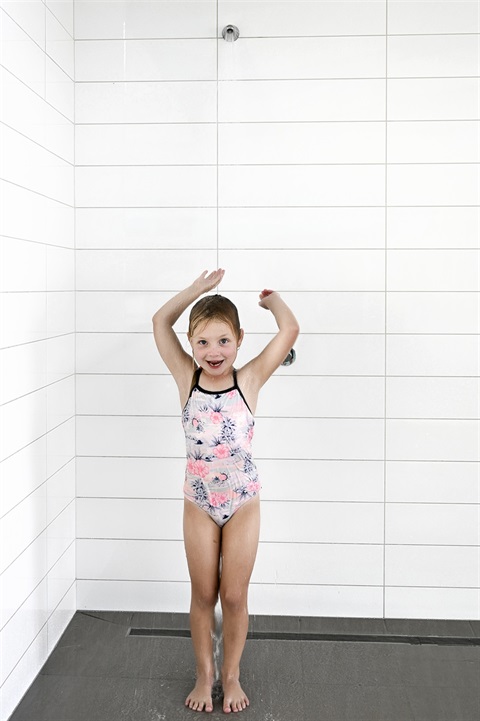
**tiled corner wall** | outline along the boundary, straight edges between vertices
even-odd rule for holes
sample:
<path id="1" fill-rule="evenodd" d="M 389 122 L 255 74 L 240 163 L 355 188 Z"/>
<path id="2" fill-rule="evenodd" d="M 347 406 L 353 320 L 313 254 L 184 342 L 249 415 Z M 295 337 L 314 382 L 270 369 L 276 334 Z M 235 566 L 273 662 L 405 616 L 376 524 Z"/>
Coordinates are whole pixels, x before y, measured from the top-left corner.
<path id="1" fill-rule="evenodd" d="M 479 561 L 479 2 L 184 2 L 0 1 L 1 57 L 1 415 L 2 721 L 7 716 L 42 664 L 75 608 L 75 422 L 74 377 L 77 381 L 77 591 L 79 608 L 187 611 L 189 590 L 181 527 L 184 452 L 176 390 L 154 347 L 150 318 L 161 303 L 205 268 L 227 268 L 222 290 L 236 301 L 247 333 L 240 364 L 263 346 L 273 331 L 273 319 L 257 306 L 257 292 L 267 285 L 280 289 L 297 313 L 302 328 L 296 364 L 279 370 L 264 389 L 257 416 L 256 451 L 263 482 L 262 538 L 251 590 L 251 609 L 254 613 L 383 617 L 480 618 Z M 228 22 L 240 27 L 240 41 L 229 44 L 217 37 Z M 74 163 L 76 167 L 76 203 L 73 198 Z"/>
<path id="2" fill-rule="evenodd" d="M 73 2 L 12 2 L 0 1 L 0 262 L 1 266 L 0 377 L 0 561 L 1 607 L 0 630 L 0 717 L 5 721 L 47 658 L 76 609 L 75 578 L 75 417 L 74 208 L 74 71 Z"/>
<path id="3" fill-rule="evenodd" d="M 77 285 L 78 599 L 80 608 L 188 610 L 189 588 L 181 530 L 184 451 L 176 389 L 155 349 L 150 318 L 163 301 L 205 269 L 222 266 L 228 270 L 221 290 L 237 301 L 247 336 L 239 363 L 261 348 L 274 330 L 273 319 L 256 305 L 262 287 L 277 287 L 295 310 L 301 323 L 297 363 L 276 373 L 265 388 L 258 409 L 256 448 L 263 484 L 261 543 L 251 589 L 252 613 L 388 617 L 480 618 L 479 565 L 479 2 L 92 2 L 76 1 L 76 89 Z M 221 40 L 221 29 L 230 22 L 241 30 L 236 43 Z"/>

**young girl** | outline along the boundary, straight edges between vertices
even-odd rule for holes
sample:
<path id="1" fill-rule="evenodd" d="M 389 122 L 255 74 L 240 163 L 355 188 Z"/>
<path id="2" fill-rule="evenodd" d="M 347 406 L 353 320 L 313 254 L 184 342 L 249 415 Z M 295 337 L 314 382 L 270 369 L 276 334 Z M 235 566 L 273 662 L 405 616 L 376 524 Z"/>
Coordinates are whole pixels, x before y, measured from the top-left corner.
<path id="1" fill-rule="evenodd" d="M 262 290 L 259 305 L 273 313 L 279 330 L 261 353 L 237 371 L 233 366 L 244 336 L 235 305 L 222 295 L 209 295 L 199 301 L 192 307 L 187 337 L 192 349 L 192 356 L 184 351 L 173 329 L 175 323 L 190 304 L 219 284 L 226 271 L 219 269 L 208 274 L 206 270 L 189 286 L 166 303 L 153 315 L 154 335 L 159 352 L 178 385 L 187 450 L 187 465 L 184 488 L 184 539 L 191 584 L 190 625 L 197 667 L 196 685 L 184 704 L 194 711 L 213 711 L 212 688 L 214 681 L 213 644 L 214 610 L 219 593 L 222 605 L 224 657 L 222 666 L 223 708 L 225 713 L 243 711 L 250 703 L 240 684 L 240 664 L 248 629 L 247 593 L 259 540 L 259 482 L 250 449 L 259 390 L 286 357 L 298 335 L 299 327 L 294 315 L 276 291 Z"/>

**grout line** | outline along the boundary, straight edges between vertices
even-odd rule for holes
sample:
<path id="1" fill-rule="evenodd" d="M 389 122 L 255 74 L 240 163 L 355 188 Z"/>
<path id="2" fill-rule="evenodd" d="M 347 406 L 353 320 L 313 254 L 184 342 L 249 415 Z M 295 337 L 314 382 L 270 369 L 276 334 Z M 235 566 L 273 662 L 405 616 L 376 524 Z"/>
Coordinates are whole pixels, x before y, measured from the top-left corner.
<path id="1" fill-rule="evenodd" d="M 366 500 L 333 498 L 313 499 L 306 500 L 291 498 L 271 498 L 262 496 L 262 505 L 301 503 L 316 504 L 333 504 L 340 505 L 344 504 L 367 505 L 384 505 L 384 500 Z M 163 497 L 151 496 L 124 496 L 80 495 L 75 498 L 90 501 L 100 500 L 107 501 L 144 501 L 179 502 L 183 501 L 183 497 L 178 496 L 174 497 L 169 496 Z M 456 501 L 416 501 L 398 500 L 386 502 L 388 506 L 447 506 L 476 507 L 478 504 L 476 500 L 460 502 Z M 274 543 L 295 544 L 303 544 L 309 542 L 291 540 L 287 541 L 277 541 Z M 356 543 L 344 542 L 324 542 L 344 545 L 356 545 Z M 122 540 L 141 541 L 149 539 L 135 537 Z M 99 537 L 84 538 L 82 540 L 99 540 Z M 450 544 L 422 544 L 426 545 L 452 545 Z M 262 541 L 262 543 L 273 543 L 274 541 Z M 398 544 L 383 544 L 387 545 L 400 545 Z M 403 545 L 413 545 L 411 544 L 399 544 Z"/>
<path id="2" fill-rule="evenodd" d="M 10 180 L 3 178 L 2 177 L 1 182 L 6 183 L 17 188 L 19 188 L 23 191 L 32 193 L 48 200 L 59 204 L 68 208 L 73 208 L 73 205 L 52 196 L 47 195 L 36 190 L 19 184 Z M 47 243 L 41 243 L 47 245 Z"/>
<path id="3" fill-rule="evenodd" d="M 245 210 L 274 210 L 291 209 L 295 210 L 312 209 L 318 210 L 327 209 L 343 210 L 350 209 L 384 209 L 384 205 L 342 205 L 254 205 L 220 205 L 220 209 Z M 88 205 L 84 206 L 77 206 L 77 209 L 92 211 L 93 210 L 108 210 L 123 211 L 132 209 L 137 211 L 142 210 L 212 210 L 217 207 L 214 205 L 176 205 L 152 206 L 148 205 L 136 206 L 125 205 L 117 206 L 109 206 L 103 205 L 99 206 Z M 470 204 L 457 205 L 459 204 L 427 205 L 422 204 L 414 205 L 389 204 L 389 208 L 402 209 L 410 210 L 419 208 L 428 209 L 451 208 L 460 209 L 471 208 L 478 209 L 478 205 Z M 2 180 L 23 189 L 24 187 L 10 181 Z M 67 206 L 72 207 L 62 201 L 58 201 Z"/>
<path id="4" fill-rule="evenodd" d="M 35 145 L 56 158 L 60 160 L 68 166 L 74 167 L 74 161 L 71 161 L 64 157 L 60 155 L 56 152 L 50 148 L 19 130 L 3 121 L 0 121 L 0 125 L 1 125 Z M 25 185 L 20 187 L 26 187 Z"/>
<path id="5" fill-rule="evenodd" d="M 218 12 L 218 0 L 216 3 L 216 268 L 220 268 L 219 255 L 219 244 L 220 240 L 219 235 L 219 35 Z M 216 291 L 218 294 L 218 286 Z"/>
<path id="6" fill-rule="evenodd" d="M 383 587 L 379 584 L 367 584 L 325 583 L 321 584 L 311 583 L 250 581 L 250 586 L 283 588 L 288 587 L 339 588 L 351 589 L 352 588 L 380 589 Z M 95 578 L 83 577 L 78 579 L 78 581 L 96 583 L 109 583 L 170 584 L 190 586 L 190 581 L 187 579 L 183 580 L 165 579 L 107 578 Z M 397 588 L 404 589 L 420 589 L 430 591 L 442 591 L 446 589 L 450 589 L 456 591 L 460 590 L 475 591 L 479 590 L 477 586 L 455 586 L 443 585 L 427 586 L 407 584 L 388 584 L 387 589 Z M 423 617 L 415 620 L 431 621 L 438 621 L 442 622 L 455 621 L 461 622 L 470 619 L 451 619 L 425 618 Z M 400 620 L 405 621 L 414 620 L 401 618 Z M 108 609 L 108 613 L 116 609 Z M 145 611 L 137 611 L 134 613 L 141 613 Z M 396 619 L 385 619 L 388 621 L 392 621 Z M 150 610 L 145 613 L 152 613 Z M 77 609 L 81 611 L 84 609 Z"/>
<path id="7" fill-rule="evenodd" d="M 344 162 L 310 162 L 276 163 L 272 162 L 256 163 L 244 163 L 240 162 L 230 163 L 204 163 L 200 162 L 192 163 L 117 163 L 77 164 L 77 168 L 94 169 L 100 170 L 118 168 L 218 168 L 244 168 L 302 168 L 306 167 L 321 168 L 336 168 L 363 167 L 368 168 L 385 166 L 385 161 L 369 162 L 356 162 L 346 161 Z M 388 166 L 395 167 L 450 166 L 478 166 L 478 161 L 432 161 L 410 162 L 390 162 Z M 217 125 L 217 148 L 218 146 L 218 123 Z M 48 150 L 44 145 L 40 147 Z M 447 207 L 441 205 L 435 207 Z M 369 207 L 367 206 L 354 206 L 358 207 Z M 259 207 L 257 206 L 245 206 L 249 207 Z M 289 207 L 281 205 L 280 207 Z M 68 163 L 65 159 L 61 159 Z"/>
<path id="8" fill-rule="evenodd" d="M 380 125 L 386 121 L 382 118 L 359 119 L 323 118 L 317 119 L 305 120 L 298 119 L 272 120 L 255 120 L 219 121 L 218 125 L 303 125 L 307 124 L 311 125 L 334 124 L 373 124 Z M 217 125 L 216 121 L 167 121 L 158 120 L 156 121 L 134 121 L 116 122 L 110 121 L 77 123 L 77 126 L 85 127 L 122 126 L 176 126 Z M 477 123 L 480 117 L 479 113 L 479 117 L 471 118 L 416 118 L 392 119 L 387 122 L 397 124 L 403 123 L 407 124 L 426 123 Z"/>
<path id="9" fill-rule="evenodd" d="M 270 77 L 260 78 L 246 78 L 222 80 L 217 81 L 221 83 L 258 82 L 270 83 L 275 82 L 338 82 L 347 81 L 352 82 L 385 81 L 385 75 L 380 76 L 367 76 L 361 77 L 357 76 L 339 77 L 292 77 L 274 78 Z M 78 84 L 88 85 L 117 84 L 137 84 L 190 83 L 216 83 L 215 78 L 193 79 L 172 78 L 168 79 L 141 79 L 133 80 L 117 79 L 113 79 L 99 80 L 98 79 L 80 80 L 74 81 Z M 407 75 L 405 76 L 390 76 L 389 82 L 400 80 L 414 81 L 421 80 L 431 80 L 435 81 L 440 80 L 470 80 L 474 82 L 477 80 L 477 75 L 433 75 L 429 76 Z"/>
<path id="10" fill-rule="evenodd" d="M 76 52 L 75 37 L 76 5 L 74 1 L 73 6 L 72 30 L 73 34 L 73 50 L 74 100 L 73 105 L 74 123 L 73 150 L 74 156 L 73 199 L 73 240 L 74 260 L 73 264 L 74 282 L 74 396 L 74 426 L 73 430 L 74 436 L 74 492 L 75 496 L 74 533 L 74 582 L 75 604 L 75 612 L 78 608 L 78 595 L 77 591 L 78 571 L 78 562 L 76 549 L 78 536 L 77 529 L 78 525 L 77 512 L 78 486 L 77 459 L 77 382 L 78 378 L 77 367 L 77 280 L 77 214 L 76 181 L 76 112 L 77 108 L 76 95 Z"/>
<path id="11" fill-rule="evenodd" d="M 296 40 L 301 41 L 307 39 L 339 39 L 376 38 L 380 39 L 385 37 L 385 32 L 380 33 L 349 33 L 345 34 L 339 33 L 335 34 L 291 35 L 264 35 L 252 36 L 242 35 L 242 40 L 259 40 L 263 41 L 276 40 Z M 176 36 L 160 37 L 157 35 L 150 37 L 146 36 L 125 38 L 115 37 L 79 38 L 77 42 L 93 43 L 108 42 L 123 42 L 123 41 L 140 43 L 145 42 L 170 42 L 185 41 L 202 42 L 215 40 L 214 36 L 209 35 L 193 36 L 189 35 L 185 36 Z M 405 37 L 409 38 L 438 37 L 476 36 L 478 32 L 464 32 L 408 33 L 390 33 L 390 37 Z"/>
<path id="12" fill-rule="evenodd" d="M 35 592 L 44 581 L 48 584 L 48 576 L 58 562 L 65 556 L 75 543 L 74 537 L 69 544 L 55 561 L 52 566 L 48 569 L 44 575 L 16 609 L 0 628 L 0 631 L 2 631 Z M 24 549 L 26 550 L 43 534 L 41 534 Z M 5 573 L 6 568 L 1 574 Z M 67 589 L 70 590 L 71 586 Z M 18 560 L 18 556 L 15 560 Z"/>
<path id="13" fill-rule="evenodd" d="M 47 649 L 48 647 L 48 629 L 51 618 L 60 605 L 67 596 L 76 583 L 76 579 L 74 579 L 63 596 L 60 600 L 55 608 L 53 609 L 51 614 L 30 642 L 7 675 L 3 680 L 3 685 L 4 685 L 25 657 L 44 630 L 45 630 L 47 637 Z M 43 657 L 44 651 L 42 648 L 41 655 L 43 659 L 43 663 L 45 663 L 49 654 Z M 42 663 L 36 674 L 37 677 L 40 673 Z M 71 619 L 76 611 L 74 608 Z M 64 624 L 64 629 L 65 629 L 68 624 Z M 36 665 L 34 667 L 36 670 Z"/>
<path id="14" fill-rule="evenodd" d="M 383 464 L 383 499 L 384 503 L 383 514 L 383 588 L 382 599 L 383 609 L 382 611 L 384 619 L 386 615 L 386 548 L 387 518 L 386 514 L 387 506 L 387 465 L 386 461 L 387 457 L 387 369 L 388 357 L 387 353 L 388 321 L 387 311 L 388 307 L 388 285 L 387 281 L 388 273 L 388 0 L 386 0 L 385 5 L 385 119 L 385 169 L 384 173 L 385 189 L 384 233 L 385 241 L 384 274 L 384 286 L 385 290 L 384 301 L 384 385 L 383 389 L 384 395 L 384 406 L 383 451 L 384 455 Z"/>

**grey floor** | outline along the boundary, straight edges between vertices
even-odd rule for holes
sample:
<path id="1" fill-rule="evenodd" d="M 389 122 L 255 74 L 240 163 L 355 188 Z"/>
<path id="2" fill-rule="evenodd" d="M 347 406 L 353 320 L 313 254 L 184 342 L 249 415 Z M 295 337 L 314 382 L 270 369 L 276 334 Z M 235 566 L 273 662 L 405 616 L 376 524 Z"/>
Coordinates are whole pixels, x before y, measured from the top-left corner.
<path id="1" fill-rule="evenodd" d="M 235 716 L 254 721 L 480 721 L 480 622 L 278 618 L 252 617 L 250 627 L 254 637 L 247 640 L 242 665 L 242 682 L 251 702 L 250 708 Z M 9 721 L 195 721 L 199 719 L 225 719 L 220 698 L 215 699 L 214 712 L 210 714 L 192 712 L 182 704 L 193 684 L 194 662 L 190 638 L 175 636 L 188 628 L 187 616 L 170 614 L 99 612 L 90 611 L 76 614 L 50 657 Z M 129 635 L 129 628 L 164 629 L 172 636 Z"/>

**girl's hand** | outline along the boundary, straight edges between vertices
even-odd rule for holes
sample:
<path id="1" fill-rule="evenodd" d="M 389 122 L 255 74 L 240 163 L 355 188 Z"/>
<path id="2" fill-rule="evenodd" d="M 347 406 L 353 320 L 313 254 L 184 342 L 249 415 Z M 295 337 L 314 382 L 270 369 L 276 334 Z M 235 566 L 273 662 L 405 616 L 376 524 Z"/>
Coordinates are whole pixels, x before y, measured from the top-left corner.
<path id="1" fill-rule="evenodd" d="M 270 296 L 275 295 L 273 296 L 277 295 L 276 292 L 270 289 L 265 289 L 260 293 L 259 298 L 260 298 L 259 305 L 265 309 L 269 309 L 270 307 Z"/>
<path id="2" fill-rule="evenodd" d="M 214 271 L 207 275 L 208 271 L 204 271 L 194 282 L 192 285 L 198 293 L 198 295 L 203 295 L 201 294 L 206 293 L 214 288 L 219 285 L 226 271 L 222 269 L 218 269 Z"/>

